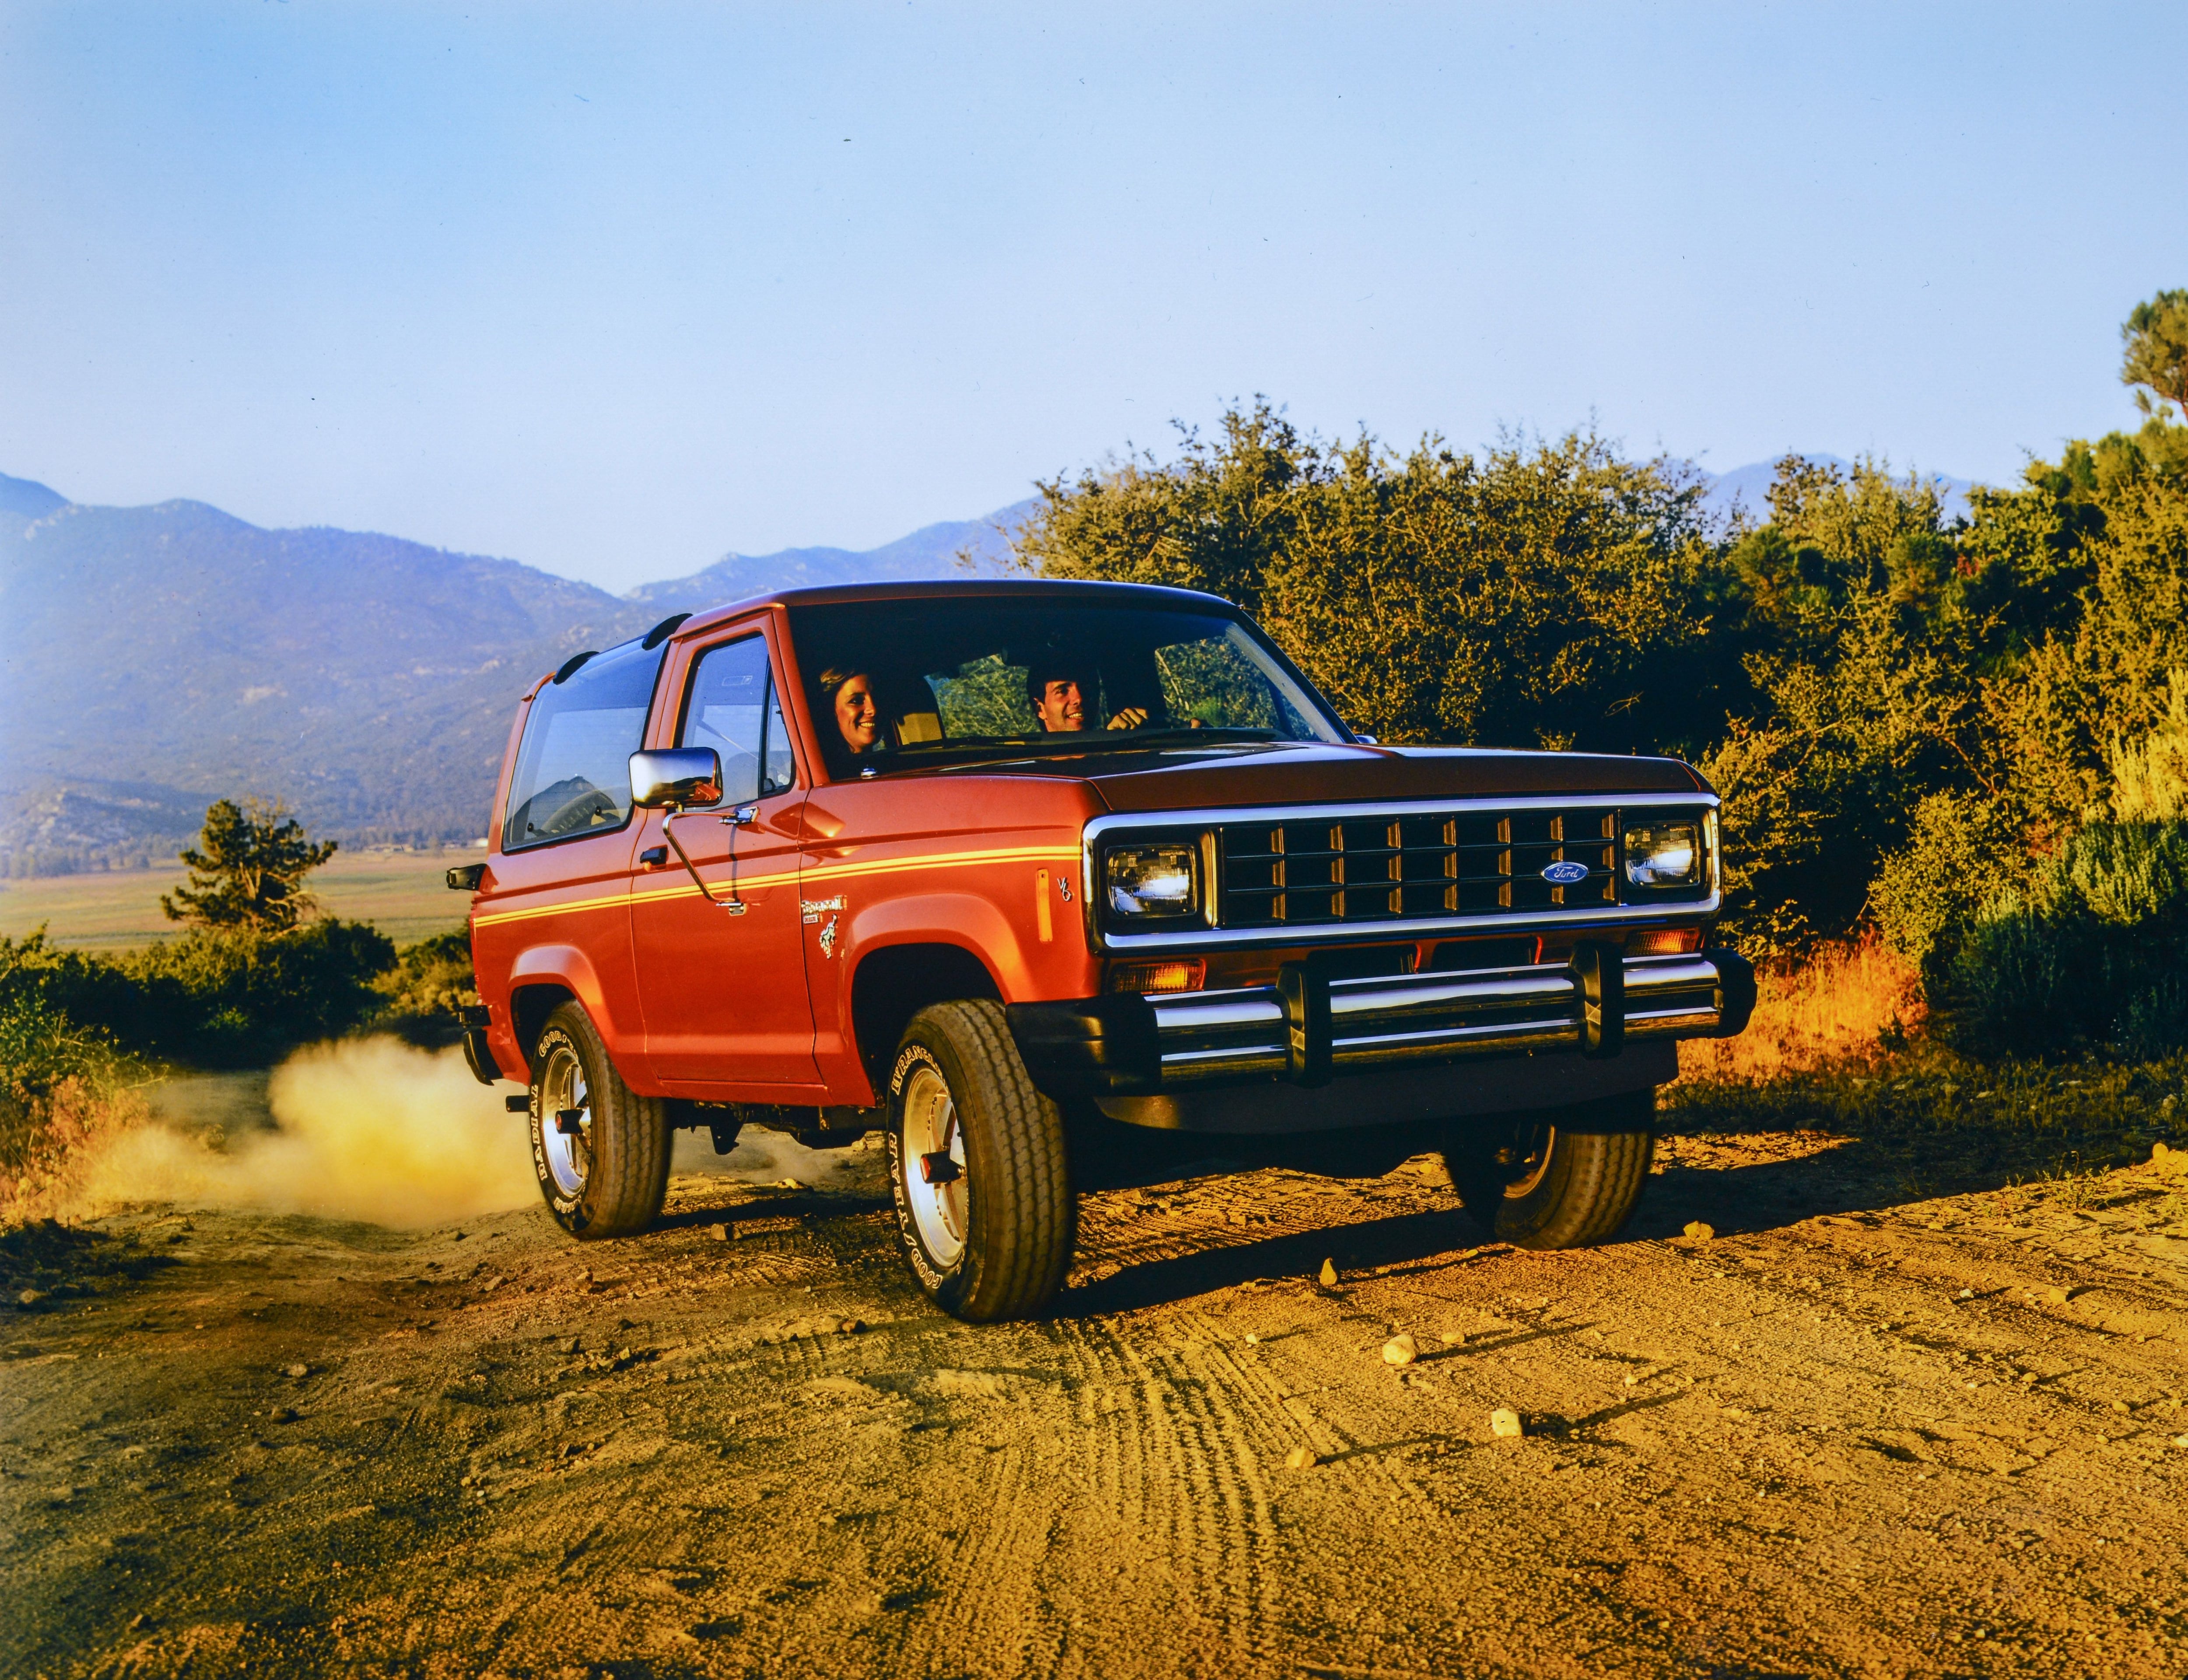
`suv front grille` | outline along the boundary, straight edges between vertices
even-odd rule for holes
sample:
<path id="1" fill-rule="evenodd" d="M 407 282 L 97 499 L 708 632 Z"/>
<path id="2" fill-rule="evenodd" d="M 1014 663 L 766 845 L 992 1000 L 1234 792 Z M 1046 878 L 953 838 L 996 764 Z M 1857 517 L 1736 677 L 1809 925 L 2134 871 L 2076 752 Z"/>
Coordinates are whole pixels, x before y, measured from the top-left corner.
<path id="1" fill-rule="evenodd" d="M 1315 926 L 1599 908 L 1616 904 L 1617 812 L 1600 808 L 1414 815 L 1389 818 L 1300 819 L 1222 826 L 1219 830 L 1219 925 L 1225 927 Z M 1585 865 L 1585 880 L 1561 887 L 1542 878 L 1542 869 L 1560 860 Z"/>

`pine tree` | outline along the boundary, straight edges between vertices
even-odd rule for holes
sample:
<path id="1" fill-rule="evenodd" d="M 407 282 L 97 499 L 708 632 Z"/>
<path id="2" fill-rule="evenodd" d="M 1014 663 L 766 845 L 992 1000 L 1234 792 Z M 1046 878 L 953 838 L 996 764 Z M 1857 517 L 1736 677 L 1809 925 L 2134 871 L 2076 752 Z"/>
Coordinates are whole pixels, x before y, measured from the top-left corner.
<path id="1" fill-rule="evenodd" d="M 315 909 L 315 901 L 301 886 L 305 877 L 336 853 L 338 842 L 311 842 L 300 823 L 282 807 L 251 798 L 240 805 L 224 798 L 208 808 L 199 846 L 181 852 L 181 860 L 191 870 L 189 885 L 160 900 L 166 917 L 206 927 L 241 932 L 271 933 L 291 929 Z"/>

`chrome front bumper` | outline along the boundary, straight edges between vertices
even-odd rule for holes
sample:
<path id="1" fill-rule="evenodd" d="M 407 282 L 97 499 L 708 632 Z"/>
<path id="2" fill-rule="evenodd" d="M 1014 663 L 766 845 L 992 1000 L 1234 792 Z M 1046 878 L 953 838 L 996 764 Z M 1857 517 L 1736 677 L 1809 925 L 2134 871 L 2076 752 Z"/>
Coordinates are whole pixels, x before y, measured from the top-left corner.
<path id="1" fill-rule="evenodd" d="M 1587 1004 L 1581 976 L 1563 964 L 1507 969 L 1329 980 L 1328 1062 L 1332 1073 L 1525 1051 L 1582 1049 Z M 1282 989 L 1272 985 L 1152 996 L 1163 1089 L 1285 1074 L 1293 1069 L 1295 1007 L 1289 1007 Z M 1725 967 L 1714 954 L 1639 958 L 1623 963 L 1623 1036 L 1632 1039 L 1713 1036 L 1726 1029 L 1729 1001 L 1745 1023 L 1737 997 L 1727 999 Z"/>
<path id="2" fill-rule="evenodd" d="M 1580 947 L 1571 962 L 1507 968 L 1345 978 L 1309 961 L 1284 964 L 1275 984 L 1172 994 L 1118 995 L 1079 1001 L 1010 1005 L 1007 1012 L 1021 1051 L 1037 1083 L 1057 1094 L 1124 1097 L 1283 1079 L 1309 1088 L 1350 1074 L 1486 1057 L 1570 1055 L 1599 1061 L 1615 1058 L 1627 1044 L 1735 1034 L 1745 1026 L 1756 997 L 1752 966 L 1730 950 L 1625 960 L 1616 945 Z"/>

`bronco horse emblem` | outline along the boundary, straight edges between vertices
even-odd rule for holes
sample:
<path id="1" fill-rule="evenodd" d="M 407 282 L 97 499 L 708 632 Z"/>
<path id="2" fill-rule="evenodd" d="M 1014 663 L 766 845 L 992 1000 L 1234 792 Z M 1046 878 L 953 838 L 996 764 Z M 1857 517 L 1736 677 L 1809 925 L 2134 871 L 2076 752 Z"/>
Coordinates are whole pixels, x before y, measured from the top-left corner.
<path id="1" fill-rule="evenodd" d="M 817 937 L 823 958 L 832 959 L 837 941 L 837 914 L 846 909 L 846 899 L 841 894 L 826 899 L 801 899 L 802 921 L 808 925 L 820 923 L 825 914 L 826 920 Z"/>

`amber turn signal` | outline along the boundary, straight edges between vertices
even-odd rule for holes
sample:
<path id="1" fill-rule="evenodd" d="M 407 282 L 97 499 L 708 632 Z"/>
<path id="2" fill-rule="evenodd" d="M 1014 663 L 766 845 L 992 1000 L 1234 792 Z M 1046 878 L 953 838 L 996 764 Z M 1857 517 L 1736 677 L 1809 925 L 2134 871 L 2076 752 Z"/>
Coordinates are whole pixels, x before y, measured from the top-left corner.
<path id="1" fill-rule="evenodd" d="M 1199 990 L 1205 977 L 1205 961 L 1195 960 L 1123 963 L 1111 967 L 1108 976 L 1108 989 L 1114 993 L 1164 993 Z"/>
<path id="2" fill-rule="evenodd" d="M 1700 950 L 1702 936 L 1701 930 L 1695 928 L 1652 930 L 1632 933 L 1627 935 L 1624 949 L 1627 956 L 1688 954 Z"/>

